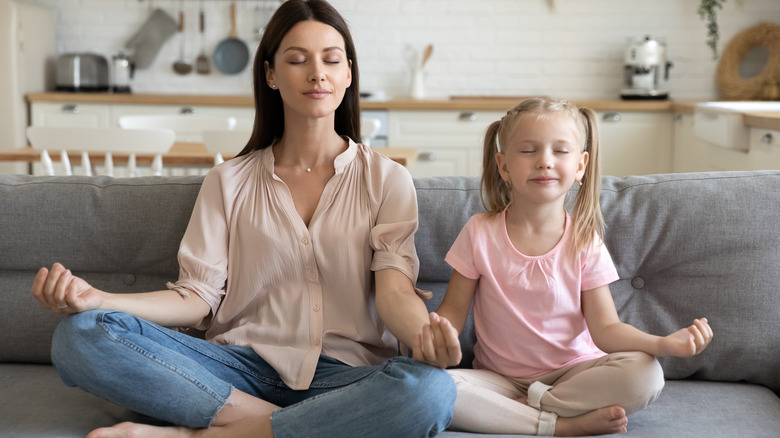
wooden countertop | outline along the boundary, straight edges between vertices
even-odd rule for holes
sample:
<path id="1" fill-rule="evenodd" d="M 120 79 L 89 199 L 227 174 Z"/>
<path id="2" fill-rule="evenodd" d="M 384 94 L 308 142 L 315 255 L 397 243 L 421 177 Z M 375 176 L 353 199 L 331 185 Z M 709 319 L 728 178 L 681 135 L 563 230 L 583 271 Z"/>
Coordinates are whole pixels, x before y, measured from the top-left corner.
<path id="1" fill-rule="evenodd" d="M 27 94 L 28 102 L 51 102 L 74 103 L 166 105 L 253 107 L 253 97 L 249 95 L 195 95 L 173 94 L 132 94 L 98 93 L 43 92 Z M 361 101 L 361 108 L 365 110 L 460 110 L 483 111 L 506 111 L 529 96 L 454 96 L 450 98 L 416 100 L 405 98 L 382 101 Z M 597 99 L 574 100 L 578 106 L 591 108 L 597 111 L 613 111 L 674 112 L 693 114 L 696 103 L 701 102 L 694 100 L 667 100 L 661 101 L 645 100 Z M 744 121 L 747 126 L 769 129 L 780 129 L 780 112 L 759 112 L 744 114 Z"/>
<path id="2" fill-rule="evenodd" d="M 106 104 L 180 105 L 253 107 L 253 97 L 249 95 L 214 95 L 146 94 L 87 93 L 46 92 L 28 94 L 26 99 L 30 102 L 93 103 Z M 502 111 L 510 109 L 528 96 L 509 96 L 505 97 L 483 96 L 456 96 L 451 98 L 430 99 L 418 100 L 403 98 L 384 101 L 361 101 L 361 108 L 368 110 L 374 109 L 381 110 L 471 110 Z M 632 111 L 669 111 L 672 106 L 672 101 L 652 101 L 609 99 L 593 99 L 589 100 L 575 101 L 576 105 L 589 107 L 595 110 Z"/>

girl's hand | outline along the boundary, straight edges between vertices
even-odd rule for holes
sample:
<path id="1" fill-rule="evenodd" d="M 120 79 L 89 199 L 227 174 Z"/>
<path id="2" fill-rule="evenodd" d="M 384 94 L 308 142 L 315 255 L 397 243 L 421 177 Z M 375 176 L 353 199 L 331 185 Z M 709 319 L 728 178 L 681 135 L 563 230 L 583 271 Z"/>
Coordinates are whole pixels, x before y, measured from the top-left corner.
<path id="1" fill-rule="evenodd" d="M 435 312 L 430 314 L 430 324 L 424 327 L 422 333 L 417 335 L 414 340 L 413 349 L 413 359 L 441 368 L 445 368 L 449 366 L 454 366 L 460 363 L 462 355 L 457 331 L 447 319 L 441 317 Z"/>
<path id="2" fill-rule="evenodd" d="M 661 352 L 660 356 L 690 357 L 701 353 L 708 345 L 713 337 L 713 332 L 706 318 L 702 318 L 694 320 L 694 324 L 665 337 L 661 338 L 660 343 Z"/>
<path id="3" fill-rule="evenodd" d="M 31 293 L 44 307 L 55 313 L 64 313 L 68 314 L 77 313 L 98 308 L 103 304 L 103 296 L 100 291 L 92 287 L 82 279 L 75 276 L 61 264 L 55 263 L 50 270 L 42 267 L 38 272 L 33 283 Z"/>

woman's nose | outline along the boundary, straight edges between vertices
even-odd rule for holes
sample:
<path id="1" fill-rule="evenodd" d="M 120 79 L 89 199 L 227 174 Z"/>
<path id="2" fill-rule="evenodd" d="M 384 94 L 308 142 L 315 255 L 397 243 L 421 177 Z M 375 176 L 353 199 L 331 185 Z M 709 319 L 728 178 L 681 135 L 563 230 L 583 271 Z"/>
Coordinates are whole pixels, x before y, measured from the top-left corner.
<path id="1" fill-rule="evenodd" d="M 323 70 L 318 66 L 313 66 L 313 70 L 310 74 L 309 80 L 314 83 L 320 82 L 325 80 L 325 75 Z"/>

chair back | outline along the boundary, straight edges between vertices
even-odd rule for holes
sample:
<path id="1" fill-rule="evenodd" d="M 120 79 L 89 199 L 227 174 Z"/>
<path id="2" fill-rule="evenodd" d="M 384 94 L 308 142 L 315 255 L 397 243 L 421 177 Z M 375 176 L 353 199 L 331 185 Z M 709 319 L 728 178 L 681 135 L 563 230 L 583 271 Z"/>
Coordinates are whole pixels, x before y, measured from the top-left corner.
<path id="1" fill-rule="evenodd" d="M 246 146 L 251 135 L 251 131 L 239 130 L 204 130 L 202 133 L 203 142 L 207 150 L 215 156 L 214 164 L 217 165 L 224 161 L 223 154 L 233 156 L 237 154 Z"/>
<path id="2" fill-rule="evenodd" d="M 157 129 L 129 130 L 118 128 L 72 128 L 32 126 L 27 128 L 27 138 L 33 148 L 41 151 L 41 161 L 47 174 L 54 175 L 53 163 L 48 153 L 49 150 L 59 150 L 65 174 L 72 175 L 72 169 L 67 151 L 81 151 L 82 166 L 85 174 L 90 175 L 94 174 L 89 154 L 105 156 L 105 173 L 113 177 L 113 160 L 112 153 L 120 152 L 128 155 L 128 166 L 129 176 L 137 176 L 137 170 L 135 160 L 136 154 L 145 154 L 154 155 L 152 166 L 153 173 L 158 176 L 162 171 L 162 154 L 169 151 L 175 140 L 175 133 L 169 129 Z"/>
<path id="3" fill-rule="evenodd" d="M 202 141 L 202 132 L 206 130 L 233 130 L 236 126 L 236 118 L 229 116 L 217 116 L 190 114 L 151 114 L 149 115 L 126 115 L 118 117 L 118 126 L 124 129 L 169 129 L 175 131 L 177 141 Z"/>

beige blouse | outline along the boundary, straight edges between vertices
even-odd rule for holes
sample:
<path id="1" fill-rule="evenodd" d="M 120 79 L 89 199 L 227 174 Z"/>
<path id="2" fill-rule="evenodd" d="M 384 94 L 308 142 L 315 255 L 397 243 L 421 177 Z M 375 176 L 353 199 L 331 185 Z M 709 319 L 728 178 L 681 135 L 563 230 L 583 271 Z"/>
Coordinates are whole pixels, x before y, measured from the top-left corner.
<path id="1" fill-rule="evenodd" d="M 207 329 L 206 338 L 216 343 L 249 346 L 274 367 L 288 386 L 296 390 L 309 388 L 320 355 L 324 354 L 353 366 L 378 364 L 397 353 L 397 342 L 378 317 L 375 307 L 373 270 L 398 269 L 416 283 L 418 264 L 413 238 L 417 227 L 417 208 L 416 193 L 409 173 L 400 165 L 365 146 L 349 140 L 349 148 L 335 159 L 335 175 L 327 184 L 307 229 L 297 212 L 286 184 L 274 174 L 274 157 L 269 147 L 226 162 L 212 169 L 205 178 L 179 250 L 180 277 L 177 282 L 168 286 L 183 295 L 195 292 L 211 306 L 211 313 L 197 327 Z"/>

